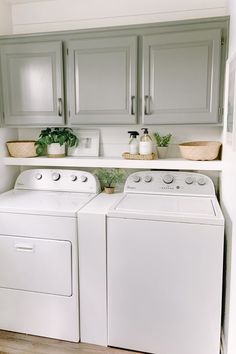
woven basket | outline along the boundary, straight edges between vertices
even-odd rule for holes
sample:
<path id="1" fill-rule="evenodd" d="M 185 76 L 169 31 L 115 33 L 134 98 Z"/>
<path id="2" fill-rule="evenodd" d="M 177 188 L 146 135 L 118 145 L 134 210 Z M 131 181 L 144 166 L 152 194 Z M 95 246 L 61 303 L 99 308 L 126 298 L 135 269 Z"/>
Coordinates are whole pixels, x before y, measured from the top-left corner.
<path id="1" fill-rule="evenodd" d="M 122 154 L 122 156 L 124 159 L 137 160 L 152 160 L 157 159 L 157 157 L 154 153 L 145 155 L 137 154 L 131 154 L 127 152 L 126 152 Z"/>
<path id="2" fill-rule="evenodd" d="M 188 142 L 180 144 L 179 145 L 180 151 L 181 153 L 183 158 L 190 160 L 213 160 L 217 158 L 219 154 L 220 146 L 221 148 L 221 143 L 216 141 L 194 141 L 192 142 Z"/>
<path id="3" fill-rule="evenodd" d="M 10 156 L 15 157 L 33 157 L 37 156 L 36 150 L 35 147 L 35 141 L 8 141 L 6 143 L 9 153 Z"/>

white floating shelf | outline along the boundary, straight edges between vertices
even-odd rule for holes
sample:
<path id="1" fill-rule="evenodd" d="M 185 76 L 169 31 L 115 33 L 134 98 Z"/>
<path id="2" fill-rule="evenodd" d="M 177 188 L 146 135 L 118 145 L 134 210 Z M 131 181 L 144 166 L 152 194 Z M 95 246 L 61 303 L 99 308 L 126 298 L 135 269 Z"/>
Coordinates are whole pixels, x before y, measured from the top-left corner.
<path id="1" fill-rule="evenodd" d="M 185 170 L 197 170 L 222 171 L 222 160 L 206 161 L 192 161 L 179 158 L 173 158 L 153 160 L 126 160 L 119 157 L 75 157 L 55 158 L 41 157 L 29 158 L 25 158 L 3 157 L 1 162 L 5 165 L 26 166 L 70 167 L 92 167 L 123 168 L 146 169 L 161 169 L 178 170 L 176 169 Z"/>

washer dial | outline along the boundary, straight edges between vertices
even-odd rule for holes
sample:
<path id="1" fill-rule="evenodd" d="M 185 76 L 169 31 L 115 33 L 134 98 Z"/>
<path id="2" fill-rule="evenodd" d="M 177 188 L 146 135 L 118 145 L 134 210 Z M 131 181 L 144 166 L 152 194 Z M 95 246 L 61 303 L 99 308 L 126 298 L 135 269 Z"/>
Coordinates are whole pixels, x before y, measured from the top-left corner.
<path id="1" fill-rule="evenodd" d="M 73 182 L 77 180 L 77 176 L 75 175 L 71 175 L 70 179 L 71 177 L 71 181 L 73 181 Z"/>
<path id="2" fill-rule="evenodd" d="M 150 183 L 152 181 L 152 177 L 148 175 L 144 177 L 144 180 L 146 183 Z"/>
<path id="3" fill-rule="evenodd" d="M 199 178 L 198 183 L 201 187 L 202 186 L 206 184 L 206 182 L 205 178 Z"/>
<path id="4" fill-rule="evenodd" d="M 164 183 L 167 184 L 171 184 L 174 180 L 174 176 L 173 176 L 169 174 L 165 175 L 164 174 L 163 178 L 162 178 Z"/>
<path id="5" fill-rule="evenodd" d="M 87 182 L 88 178 L 85 176 L 83 175 L 80 177 L 80 181 L 84 183 L 85 182 Z"/>
<path id="6" fill-rule="evenodd" d="M 35 177 L 37 180 L 41 180 L 42 178 L 42 174 L 40 173 L 36 173 Z"/>
<path id="7" fill-rule="evenodd" d="M 194 181 L 192 177 L 190 176 L 188 176 L 185 180 L 186 184 L 190 185 L 193 184 Z"/>

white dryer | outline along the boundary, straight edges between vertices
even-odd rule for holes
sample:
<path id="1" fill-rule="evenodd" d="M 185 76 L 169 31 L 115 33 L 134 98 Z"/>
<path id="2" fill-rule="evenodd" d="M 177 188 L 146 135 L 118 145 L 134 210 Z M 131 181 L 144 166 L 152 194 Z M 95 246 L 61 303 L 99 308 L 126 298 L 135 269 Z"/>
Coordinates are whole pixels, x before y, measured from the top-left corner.
<path id="1" fill-rule="evenodd" d="M 219 354 L 220 342 L 223 255 L 224 221 L 215 193 L 212 181 L 206 176 L 196 173 L 152 171 L 154 172 L 140 172 L 130 175 L 126 181 L 124 193 L 109 211 L 107 221 L 107 248 L 108 314 L 108 345 L 159 354 Z"/>
<path id="2" fill-rule="evenodd" d="M 35 169 L 22 172 L 17 179 L 13 190 L 0 195 L 0 325 L 1 329 L 73 341 L 79 341 L 79 295 L 78 272 L 78 257 L 77 212 L 99 193 L 99 185 L 95 177 L 90 173 L 81 171 L 46 169 Z"/>

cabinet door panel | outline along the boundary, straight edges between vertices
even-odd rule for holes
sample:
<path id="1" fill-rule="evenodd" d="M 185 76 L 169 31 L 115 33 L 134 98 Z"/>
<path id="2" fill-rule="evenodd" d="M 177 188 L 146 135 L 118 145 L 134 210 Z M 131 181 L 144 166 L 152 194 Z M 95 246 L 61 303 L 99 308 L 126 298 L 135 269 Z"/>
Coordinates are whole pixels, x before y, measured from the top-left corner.
<path id="1" fill-rule="evenodd" d="M 144 37 L 144 74 L 143 95 L 149 98 L 148 103 L 150 107 L 143 107 L 143 122 L 151 124 L 173 124 L 196 123 L 216 123 L 218 120 L 219 98 L 220 60 L 220 46 L 221 34 L 220 30 L 209 30 L 205 31 L 198 31 L 169 34 L 164 34 Z"/>
<path id="2" fill-rule="evenodd" d="M 128 124 L 136 122 L 136 107 L 131 107 L 134 102 L 132 98 L 136 96 L 136 73 L 137 37 L 125 37 L 123 38 L 95 39 L 72 41 L 69 44 L 69 70 L 70 74 L 69 87 L 71 114 L 71 123 L 74 124 Z"/>
<path id="3" fill-rule="evenodd" d="M 36 125 L 63 124 L 64 120 L 62 111 L 61 102 L 63 96 L 62 65 L 62 49 L 61 42 L 52 42 L 48 43 L 35 43 L 14 45 L 7 45 L 2 48 L 2 70 L 4 91 L 5 125 Z"/>

